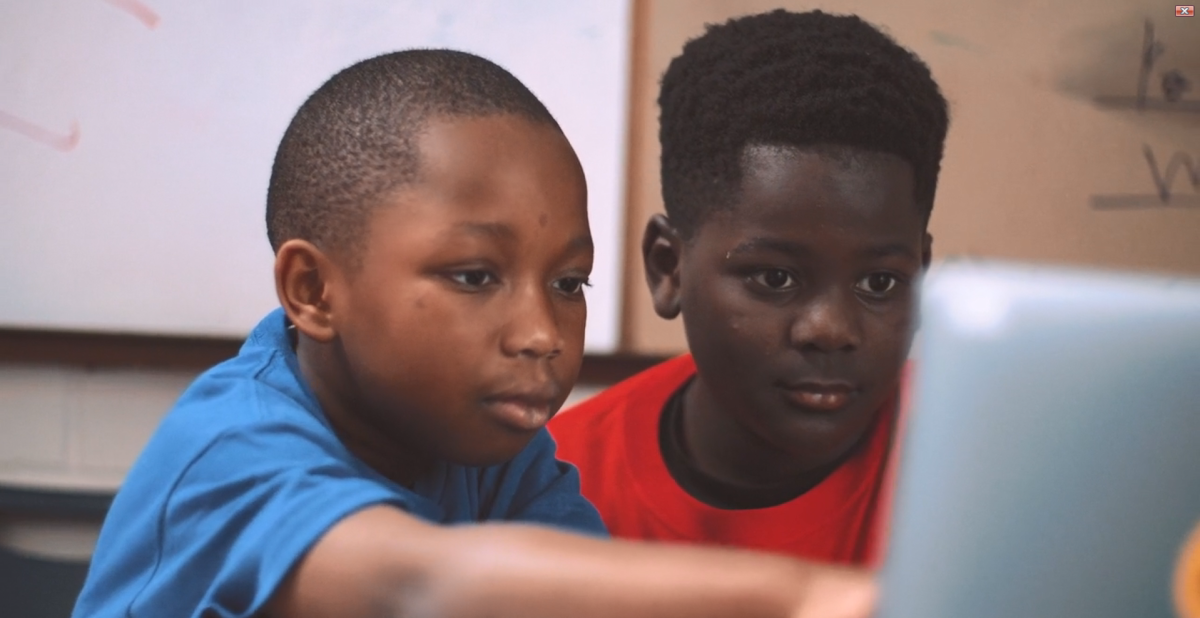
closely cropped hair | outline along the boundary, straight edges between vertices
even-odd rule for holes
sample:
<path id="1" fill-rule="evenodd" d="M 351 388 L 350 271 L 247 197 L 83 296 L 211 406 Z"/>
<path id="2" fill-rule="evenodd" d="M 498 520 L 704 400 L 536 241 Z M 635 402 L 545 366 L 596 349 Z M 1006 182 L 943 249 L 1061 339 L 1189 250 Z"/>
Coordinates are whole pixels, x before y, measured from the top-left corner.
<path id="1" fill-rule="evenodd" d="M 667 214 L 683 236 L 689 239 L 710 212 L 731 207 L 739 195 L 742 171 L 741 157 L 748 145 L 778 145 L 802 148 L 848 147 L 858 150 L 892 153 L 909 162 L 915 171 L 915 200 L 927 219 L 932 208 L 949 120 L 946 102 L 928 68 L 918 57 L 857 16 L 834 15 L 817 11 L 801 13 L 778 11 L 739 18 L 708 28 L 705 34 L 688 42 L 663 76 L 659 98 L 662 188 Z"/>
<path id="2" fill-rule="evenodd" d="M 360 62 L 336 74 L 307 99 L 289 125 L 277 150 L 268 189 L 266 217 L 268 237 L 274 251 L 289 239 L 306 239 L 324 250 L 339 251 L 357 261 L 371 211 L 390 193 L 415 180 L 420 166 L 417 138 L 429 119 L 436 116 L 469 117 L 514 114 L 559 128 L 545 106 L 515 77 L 495 63 L 469 53 L 448 50 L 410 50 L 387 54 Z"/>

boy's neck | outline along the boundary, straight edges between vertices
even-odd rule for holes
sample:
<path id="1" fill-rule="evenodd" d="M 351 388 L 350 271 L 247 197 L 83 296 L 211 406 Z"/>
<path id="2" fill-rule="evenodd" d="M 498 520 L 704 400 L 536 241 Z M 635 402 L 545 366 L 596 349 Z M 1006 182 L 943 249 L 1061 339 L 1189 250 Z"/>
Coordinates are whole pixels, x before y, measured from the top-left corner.
<path id="1" fill-rule="evenodd" d="M 387 429 L 372 421 L 372 417 L 358 398 L 342 364 L 338 360 L 330 346 L 320 344 L 301 335 L 295 344 L 301 374 L 315 395 L 322 410 L 338 438 L 352 453 L 377 472 L 399 485 L 411 488 L 417 480 L 428 473 L 434 465 L 433 458 L 411 447 L 389 438 Z"/>
<path id="2" fill-rule="evenodd" d="M 834 462 L 817 465 L 773 446 L 736 421 L 735 415 L 722 411 L 698 374 L 686 387 L 683 396 L 679 431 L 690 465 L 701 475 L 729 487 L 741 488 L 749 495 L 775 496 L 774 504 L 718 505 L 727 508 L 762 508 L 794 499 L 821 482 L 845 460 L 844 455 Z M 703 496 L 694 496 L 703 501 Z"/>

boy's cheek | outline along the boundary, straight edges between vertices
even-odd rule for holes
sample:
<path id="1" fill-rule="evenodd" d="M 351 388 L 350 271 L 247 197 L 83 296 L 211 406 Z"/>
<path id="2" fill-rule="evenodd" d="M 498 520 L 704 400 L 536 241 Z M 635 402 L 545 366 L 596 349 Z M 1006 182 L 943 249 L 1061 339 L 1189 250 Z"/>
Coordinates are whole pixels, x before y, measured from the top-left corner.
<path id="1" fill-rule="evenodd" d="M 912 339 L 915 325 L 913 312 L 904 311 L 880 316 L 874 316 L 869 320 L 864 345 L 870 349 L 878 350 L 878 354 L 890 356 L 902 356 L 906 353 L 906 349 Z"/>
<path id="2" fill-rule="evenodd" d="M 556 320 L 561 333 L 564 338 L 582 344 L 585 337 L 587 317 L 587 309 L 584 301 L 570 304 L 558 310 Z"/>

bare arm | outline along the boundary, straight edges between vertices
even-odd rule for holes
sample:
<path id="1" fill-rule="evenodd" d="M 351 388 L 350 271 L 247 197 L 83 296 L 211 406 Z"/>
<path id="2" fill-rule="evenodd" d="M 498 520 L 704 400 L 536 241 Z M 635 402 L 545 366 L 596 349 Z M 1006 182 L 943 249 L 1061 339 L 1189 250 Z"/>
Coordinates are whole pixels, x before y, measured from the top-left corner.
<path id="1" fill-rule="evenodd" d="M 446 527 L 430 525 L 392 507 L 373 507 L 346 518 L 322 537 L 279 588 L 267 610 L 273 618 L 464 618 L 505 617 L 654 618 L 667 616 L 761 618 L 867 618 L 872 608 L 875 594 L 866 574 L 811 565 L 782 557 L 734 550 L 591 539 L 536 527 L 510 524 Z"/>

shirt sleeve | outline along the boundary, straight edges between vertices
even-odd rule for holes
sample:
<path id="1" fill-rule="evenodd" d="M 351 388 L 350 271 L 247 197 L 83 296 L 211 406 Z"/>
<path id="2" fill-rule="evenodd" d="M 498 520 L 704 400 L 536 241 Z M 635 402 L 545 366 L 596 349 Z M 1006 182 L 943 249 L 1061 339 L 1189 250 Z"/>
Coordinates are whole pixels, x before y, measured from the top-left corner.
<path id="1" fill-rule="evenodd" d="M 297 561 L 337 522 L 360 509 L 386 503 L 407 510 L 415 499 L 371 477 L 332 440 L 306 433 L 305 429 L 291 425 L 263 426 L 222 435 L 191 463 L 171 491 L 158 525 L 159 557 L 153 573 L 134 604 L 131 616 L 190 616 L 251 617 L 261 610 Z"/>
<path id="2" fill-rule="evenodd" d="M 554 442 L 547 430 L 542 429 L 520 455 L 509 463 L 486 470 L 483 475 L 484 484 L 491 488 L 491 498 L 485 513 L 485 518 L 527 522 L 548 525 L 574 532 L 607 537 L 608 533 L 597 511 L 589 501 L 581 495 L 578 470 L 570 464 L 556 459 Z"/>

